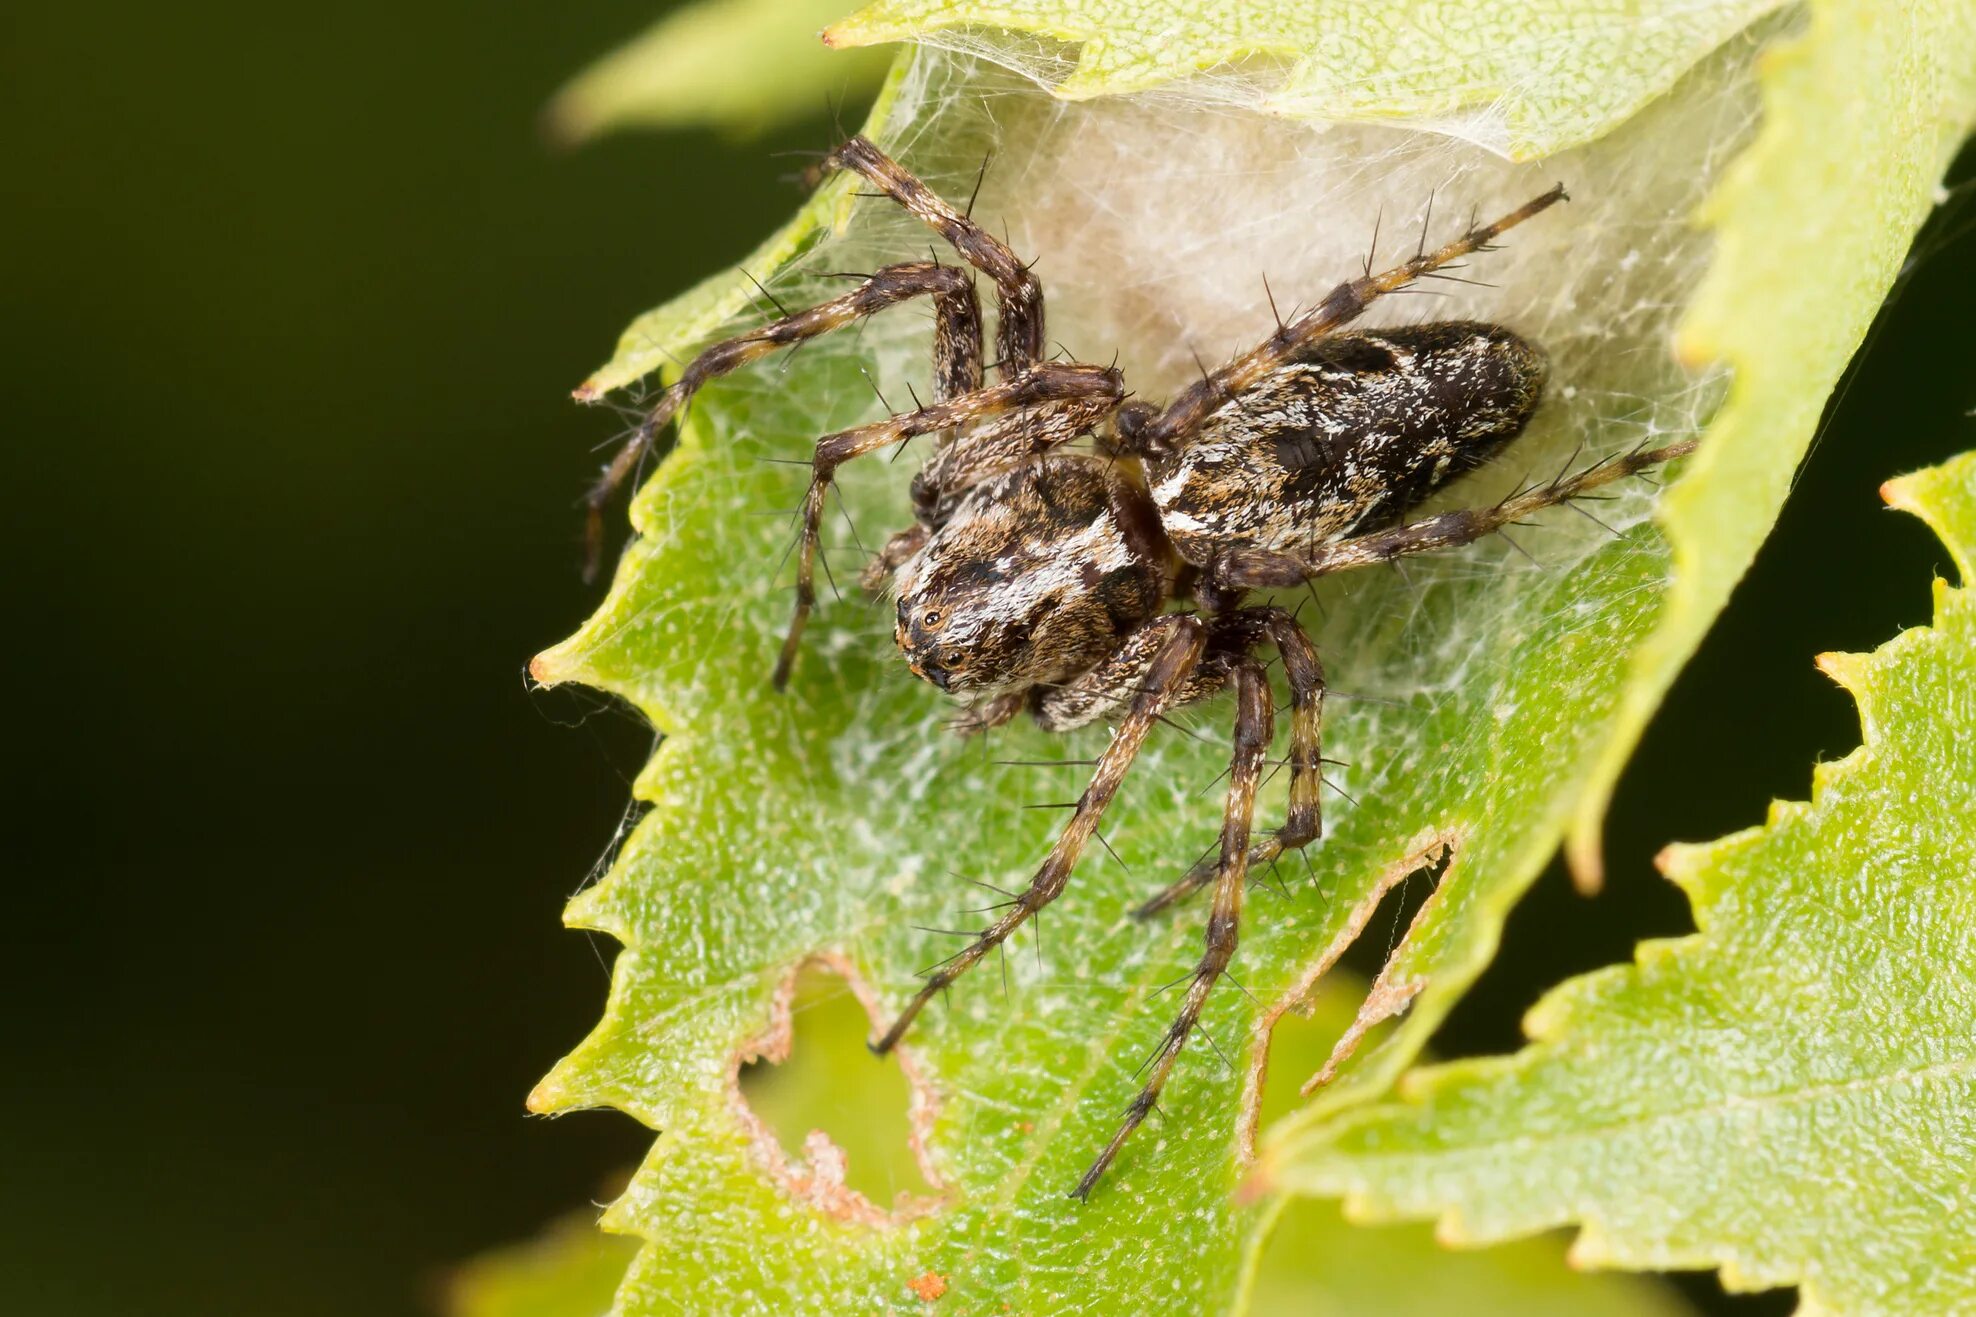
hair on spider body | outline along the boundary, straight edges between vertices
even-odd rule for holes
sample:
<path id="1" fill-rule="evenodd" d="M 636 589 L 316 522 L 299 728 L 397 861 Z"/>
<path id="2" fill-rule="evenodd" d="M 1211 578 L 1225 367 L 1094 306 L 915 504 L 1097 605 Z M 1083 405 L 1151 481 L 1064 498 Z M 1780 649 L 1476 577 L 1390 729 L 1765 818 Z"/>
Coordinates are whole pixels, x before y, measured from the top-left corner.
<path id="1" fill-rule="evenodd" d="M 912 672 L 969 704 L 955 729 L 978 732 L 1026 712 L 1047 731 L 1107 721 L 1112 735 L 1036 876 L 964 947 L 935 967 L 872 1049 L 890 1051 L 927 1004 L 1062 892 L 1145 739 L 1173 710 L 1234 690 L 1235 735 L 1220 844 L 1133 913 L 1145 918 L 1211 884 L 1213 909 L 1184 1000 L 1117 1132 L 1072 1192 L 1086 1197 L 1151 1109 L 1236 950 L 1247 873 L 1319 838 L 1323 672 L 1315 646 L 1292 613 L 1248 600 L 1248 592 L 1467 543 L 1691 450 L 1690 442 L 1630 453 L 1485 506 L 1406 520 L 1410 508 L 1498 453 L 1522 433 L 1542 400 L 1548 368 L 1542 350 L 1501 325 L 1464 321 L 1346 332 L 1373 302 L 1472 253 L 1565 198 L 1562 186 L 1386 270 L 1351 278 L 1162 407 L 1131 400 L 1116 368 L 1043 358 L 1045 298 L 1027 263 L 862 137 L 853 137 L 822 162 L 818 175 L 850 169 L 929 226 L 995 287 L 997 359 L 984 366 L 983 323 L 972 279 L 933 260 L 882 267 L 845 294 L 707 348 L 685 368 L 591 490 L 592 519 L 667 423 L 705 381 L 914 297 L 930 297 L 935 317 L 933 400 L 815 442 L 796 555 L 795 611 L 772 675 L 778 689 L 787 681 L 815 598 L 814 569 L 826 496 L 838 466 L 925 435 L 936 442 L 910 486 L 914 523 L 891 537 L 860 576 L 867 589 L 896 588 L 896 641 Z M 1258 650 L 1276 650 L 1289 694 L 1288 806 L 1280 826 L 1251 838 L 1257 782 L 1275 726 L 1275 704 Z M 1088 438 L 1097 455 L 1065 449 Z"/>

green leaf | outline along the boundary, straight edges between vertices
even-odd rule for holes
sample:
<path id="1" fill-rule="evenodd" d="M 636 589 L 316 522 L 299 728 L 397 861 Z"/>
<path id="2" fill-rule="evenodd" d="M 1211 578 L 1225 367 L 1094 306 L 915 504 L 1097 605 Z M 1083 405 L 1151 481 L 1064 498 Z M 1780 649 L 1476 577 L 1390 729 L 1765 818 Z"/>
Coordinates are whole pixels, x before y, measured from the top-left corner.
<path id="1" fill-rule="evenodd" d="M 899 1063 L 911 1069 L 923 1171 L 936 1196 L 875 1204 L 840 1191 L 829 1166 L 794 1164 L 737 1106 L 733 1077 L 744 1059 L 779 1041 L 777 1000 L 802 963 L 826 957 L 884 1020 L 911 994 L 916 970 L 947 955 L 981 898 L 960 876 L 1008 887 L 1026 882 L 1056 826 L 1024 806 L 1075 797 L 1078 769 L 1002 766 L 998 761 L 1090 758 L 1104 731 L 1053 738 L 1011 727 L 985 747 L 944 733 L 952 715 L 900 668 L 884 609 L 825 603 L 788 696 L 765 681 L 789 609 L 778 575 L 812 437 L 878 412 L 865 373 L 898 400 L 925 380 L 923 319 L 899 312 L 702 394 L 674 452 L 638 495 L 628 550 L 605 603 L 576 636 L 536 660 L 543 682 L 579 680 L 619 694 L 668 737 L 635 791 L 656 805 L 568 919 L 624 943 L 600 1027 L 537 1088 L 537 1110 L 619 1106 L 663 1133 L 609 1224 L 649 1239 L 618 1300 L 620 1312 L 664 1312 L 717 1285 L 737 1306 L 771 1311 L 891 1310 L 920 1302 L 907 1287 L 931 1273 L 949 1286 L 943 1303 L 1009 1303 L 1016 1311 L 1229 1311 L 1271 1214 L 1231 1193 L 1245 1174 L 1269 1031 L 1373 917 L 1382 896 L 1447 847 L 1454 856 L 1406 931 L 1377 923 L 1393 952 L 1312 1110 L 1335 1110 L 1381 1092 L 1425 1040 L 1493 950 L 1503 914 L 1553 850 L 1640 697 L 1650 703 L 1745 564 L 1923 209 L 1954 111 L 1940 66 L 1914 63 L 1921 91 L 1833 104 L 1800 97 L 1788 132 L 1848 154 L 1909 131 L 1926 137 L 1832 177 L 1846 181 L 1844 204 L 1803 205 L 1755 251 L 1726 227 L 1712 285 L 1795 319 L 1735 358 L 1738 399 L 1785 391 L 1794 402 L 1776 422 L 1711 433 L 1687 484 L 1715 489 L 1719 517 L 1699 523 L 1683 550 L 1703 566 L 1667 606 L 1669 547 L 1648 521 L 1653 492 L 1643 484 L 1597 510 L 1621 537 L 1560 509 L 1517 543 L 1542 561 L 1532 567 L 1507 543 L 1320 588 L 1319 633 L 1334 687 L 1326 749 L 1342 794 L 1327 798 L 1327 838 L 1283 873 L 1286 896 L 1258 888 L 1248 915 L 1233 988 L 1217 995 L 1163 1106 L 1087 1206 L 1064 1195 L 1107 1136 L 1173 1006 L 1155 993 L 1194 961 L 1203 913 L 1197 906 L 1146 928 L 1122 914 L 1212 842 L 1225 763 L 1225 702 L 1193 712 L 1194 735 L 1161 734 L 1107 818 L 1104 833 L 1131 869 L 1090 855 L 1039 936 L 1017 940 L 1005 997 L 995 965 L 956 986 L 951 1010 L 922 1020 Z M 1471 145 L 1390 127 L 1311 127 L 1169 98 L 1062 105 L 987 63 L 922 51 L 897 76 L 870 129 L 946 195 L 965 198 L 994 152 L 975 213 L 1041 259 L 1054 335 L 1088 360 L 1118 354 L 1143 397 L 1268 332 L 1263 274 L 1284 301 L 1313 299 L 1363 257 L 1376 217 L 1390 258 L 1438 190 L 1464 204 L 1508 205 L 1566 177 L 1578 199 L 1519 234 L 1477 274 L 1497 288 L 1450 284 L 1432 312 L 1515 323 L 1551 349 L 1557 382 L 1516 463 L 1481 474 L 1459 496 L 1480 503 L 1500 496 L 1526 474 L 1695 432 L 1722 396 L 1720 374 L 1693 374 L 1668 358 L 1666 344 L 1711 251 L 1685 219 L 1749 135 L 1755 42 L 1740 38 L 1626 124 L 1540 168 L 1520 168 Z M 926 233 L 877 203 L 829 193 L 757 268 L 791 306 L 842 288 L 829 271 L 870 269 L 926 250 Z M 692 351 L 718 315 L 740 315 L 746 281 L 730 278 L 595 377 L 603 388 Z M 866 545 L 906 517 L 910 461 L 864 463 L 843 481 L 844 504 Z M 1921 20 L 1864 44 L 1863 76 L 1898 83 L 1881 59 L 1922 48 Z M 853 532 L 832 523 L 840 580 L 855 570 Z M 1832 351 L 1792 356 L 1804 318 Z M 1282 788 L 1264 794 L 1265 817 L 1280 814 Z"/>
<path id="2" fill-rule="evenodd" d="M 890 55 L 869 51 L 834 53 L 819 40 L 819 28 L 844 15 L 852 0 L 699 0 L 671 11 L 640 36 L 592 65 L 556 94 L 546 113 L 547 130 L 560 141 L 577 142 L 623 127 L 670 128 L 709 125 L 748 135 L 821 111 L 829 99 L 855 95 L 882 79 Z"/>
<path id="3" fill-rule="evenodd" d="M 1815 769 L 1811 802 L 1774 804 L 1766 824 L 1711 844 L 1670 847 L 1661 865 L 1692 901 L 1699 933 L 1640 946 L 1636 961 L 1563 984 L 1529 1014 L 1532 1045 L 1514 1057 L 1457 1063 L 1409 1075 L 1401 1103 L 1345 1116 L 1274 1148 L 1282 1182 L 1313 1192 L 1350 1194 L 1348 1207 L 1362 1214 L 1440 1214 L 1442 1238 L 1480 1243 L 1572 1220 L 1584 1223 L 1574 1254 L 1583 1264 L 1640 1267 L 1718 1266 L 1734 1288 L 1802 1284 L 1805 1312 L 1921 1316 L 1976 1311 L 1976 1231 L 1969 1209 L 1976 1138 L 1976 899 L 1967 880 L 1976 841 L 1976 596 L 1937 581 L 1934 626 L 1908 631 L 1873 655 L 1824 655 L 1819 664 L 1859 702 L 1865 744 L 1844 760 Z M 1888 502 L 1924 517 L 1948 545 L 1965 584 L 1976 564 L 1976 452 L 1886 487 Z"/>
<path id="4" fill-rule="evenodd" d="M 1976 121 L 1976 9 L 1961 0 L 1919 0 L 1890 8 L 1867 0 L 1824 0 L 1810 5 L 1809 31 L 1765 60 L 1765 121 L 1760 136 L 1701 213 L 1715 234 L 1719 254 L 1680 329 L 1678 355 L 1732 366 L 1735 382 L 1690 477 L 1671 489 L 1657 512 L 1674 548 L 1674 576 L 1663 616 L 1637 653 L 1605 749 L 1588 771 L 1589 784 L 1572 818 L 1566 854 L 1579 874 L 1597 876 L 1599 825 L 1628 754 L 1665 692 L 1729 596 L 1780 508 L 1830 393 L 1906 256 L 1912 235 L 1937 201 L 1943 170 Z"/>
<path id="5" fill-rule="evenodd" d="M 1267 1317 L 1340 1317 L 1377 1312 L 1382 1317 L 1446 1317 L 1450 1314 L 1511 1317 L 1675 1317 L 1690 1310 L 1665 1285 L 1638 1277 L 1574 1271 L 1566 1265 L 1564 1241 L 1556 1236 L 1536 1237 L 1486 1251 L 1452 1251 L 1436 1242 L 1427 1227 L 1411 1223 L 1364 1227 L 1347 1222 L 1335 1203 L 1313 1198 L 1285 1198 L 1274 1206 L 1281 1212 L 1269 1230 L 1247 1298 L 1249 1310 Z M 1351 1021 L 1365 984 L 1341 971 L 1328 978 L 1307 1016 L 1287 1016 L 1277 1029 L 1261 1115 L 1267 1124 L 1296 1105 L 1297 1080 L 1320 1064 Z"/>
<path id="6" fill-rule="evenodd" d="M 1051 49 L 1017 53 L 1016 57 L 1068 100 L 1142 91 L 1218 68 L 1214 81 L 1189 83 L 1185 90 L 1256 104 L 1271 112 L 1316 119 L 1430 123 L 1521 159 L 1545 155 L 1599 136 L 1663 93 L 1701 57 L 1778 5 L 1782 0 L 1715 0 L 1587 6 L 1580 0 L 1525 0 L 1517 4 L 1452 4 L 1439 0 L 1369 4 L 1354 0 L 1261 4 L 1248 0 L 878 0 L 827 29 L 825 39 L 839 47 L 910 40 L 971 44 L 967 37 L 986 28 L 1030 33 L 1078 47 L 1074 61 Z"/>
<path id="7" fill-rule="evenodd" d="M 580 1213 L 560 1221 L 536 1239 L 481 1256 L 459 1268 L 447 1280 L 443 1311 L 447 1317 L 596 1317 L 608 1309 L 636 1251 L 636 1241 L 599 1232 L 590 1213 Z"/>
<path id="8" fill-rule="evenodd" d="M 1284 1199 L 1252 1284 L 1255 1312 L 1319 1317 L 1377 1311 L 1388 1317 L 1439 1317 L 1451 1311 L 1524 1317 L 1573 1317 L 1589 1311 L 1608 1317 L 1677 1317 L 1688 1310 L 1669 1290 L 1649 1280 L 1571 1271 L 1560 1239 L 1539 1237 L 1481 1253 L 1449 1251 L 1419 1225 L 1360 1227 L 1344 1222 L 1335 1205 L 1316 1199 Z M 787 1060 L 746 1070 L 740 1081 L 751 1111 L 777 1132 L 786 1152 L 796 1156 L 818 1124 L 855 1171 L 863 1161 L 879 1180 L 908 1178 L 905 1107 L 871 1091 L 864 1037 L 867 1016 L 831 973 L 812 971 L 802 976 L 793 1005 L 794 1040 Z M 599 1233 L 587 1214 L 560 1221 L 538 1240 L 490 1254 L 459 1270 L 449 1284 L 447 1317 L 598 1317 L 631 1261 L 635 1240 Z M 1292 1077 L 1318 1064 L 1350 1020 L 1364 985 L 1343 973 L 1327 983 L 1307 1017 L 1292 1017 L 1279 1030 L 1274 1053 L 1280 1069 Z M 1296 1102 L 1293 1080 L 1271 1084 L 1262 1109 L 1267 1120 Z"/>

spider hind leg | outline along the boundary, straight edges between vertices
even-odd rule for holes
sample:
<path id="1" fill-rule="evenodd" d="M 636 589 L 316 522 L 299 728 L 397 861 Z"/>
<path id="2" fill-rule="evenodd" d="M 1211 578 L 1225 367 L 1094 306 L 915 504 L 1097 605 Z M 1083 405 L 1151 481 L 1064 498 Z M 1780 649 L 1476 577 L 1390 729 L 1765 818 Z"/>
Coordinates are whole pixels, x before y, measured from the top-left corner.
<path id="1" fill-rule="evenodd" d="M 1321 792 L 1323 784 L 1321 738 L 1324 673 L 1316 649 L 1299 620 L 1280 607 L 1243 609 L 1216 620 L 1223 625 L 1237 623 L 1275 646 L 1282 660 L 1291 700 L 1288 804 L 1283 825 L 1252 845 L 1246 865 L 1252 873 L 1317 840 L 1322 833 Z M 1189 869 L 1184 875 L 1131 912 L 1134 918 L 1144 920 L 1173 906 L 1215 879 L 1222 868 L 1218 846 Z"/>
<path id="2" fill-rule="evenodd" d="M 1320 576 L 1467 544 L 1502 530 L 1543 509 L 1571 502 L 1600 488 L 1693 452 L 1697 442 L 1686 440 L 1654 449 L 1638 449 L 1600 462 L 1574 476 L 1560 478 L 1516 493 L 1489 507 L 1456 509 L 1376 532 L 1338 540 L 1301 554 L 1259 550 L 1235 550 L 1220 557 L 1208 571 L 1225 589 L 1274 588 L 1295 585 Z"/>
<path id="3" fill-rule="evenodd" d="M 1148 641 L 1154 655 L 1136 684 L 1129 712 L 1120 722 L 1059 838 L 1028 887 L 1017 894 L 1010 908 L 962 950 L 936 967 L 884 1034 L 869 1045 L 880 1055 L 895 1048 L 928 1002 L 976 964 L 1063 891 L 1078 860 L 1154 725 L 1174 705 L 1199 663 L 1206 647 L 1207 627 L 1199 618 L 1169 613 L 1143 625 L 1136 634 Z"/>
<path id="4" fill-rule="evenodd" d="M 1228 968 L 1237 947 L 1249 859 L 1249 840 L 1256 793 L 1273 733 L 1274 716 L 1268 681 L 1259 662 L 1246 658 L 1236 665 L 1233 675 L 1237 709 L 1233 750 L 1221 837 L 1213 907 L 1205 930 L 1203 954 L 1188 983 L 1182 1007 L 1154 1054 L 1146 1082 L 1130 1105 L 1117 1131 L 1072 1191 L 1071 1197 L 1085 1199 L 1156 1104 L 1182 1051 L 1195 1028 L 1214 988 Z"/>

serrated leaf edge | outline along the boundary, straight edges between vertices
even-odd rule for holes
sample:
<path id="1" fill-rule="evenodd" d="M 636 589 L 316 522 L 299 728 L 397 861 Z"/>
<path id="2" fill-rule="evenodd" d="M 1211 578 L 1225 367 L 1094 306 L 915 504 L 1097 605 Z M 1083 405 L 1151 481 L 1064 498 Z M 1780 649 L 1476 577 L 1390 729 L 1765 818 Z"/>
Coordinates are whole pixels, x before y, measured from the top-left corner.
<path id="1" fill-rule="evenodd" d="M 1355 1127 L 1384 1119 L 1400 1108 L 1422 1106 L 1440 1091 L 1486 1084 L 1522 1070 L 1530 1058 L 1595 1019 L 1590 1007 L 1639 970 L 1713 940 L 1712 915 L 1738 853 L 1760 842 L 1772 830 L 1820 813 L 1832 795 L 1890 751 L 1882 722 L 1874 714 L 1882 674 L 1914 648 L 1936 642 L 1940 618 L 1966 594 L 1976 545 L 1956 534 L 1946 504 L 1953 497 L 1976 507 L 1976 450 L 1941 465 L 1886 484 L 1881 493 L 1888 505 L 1925 521 L 1949 551 L 1964 584 L 1955 587 L 1936 579 L 1932 623 L 1907 629 L 1870 654 L 1820 655 L 1820 664 L 1844 672 L 1843 686 L 1858 702 L 1862 742 L 1848 756 L 1814 766 L 1810 799 L 1773 802 L 1764 824 L 1706 842 L 1669 845 L 1657 859 L 1664 875 L 1689 897 L 1697 927 L 1693 934 L 1638 943 L 1632 960 L 1572 978 L 1550 990 L 1528 1011 L 1523 1025 L 1530 1042 L 1520 1052 L 1426 1066 L 1406 1073 L 1395 1087 L 1397 1103 L 1360 1107 L 1304 1127 L 1264 1150 L 1263 1172 L 1272 1184 L 1298 1191 L 1296 1174 L 1281 1169 L 1304 1148 L 1318 1146 Z M 1563 1219 L 1579 1228 L 1568 1255 L 1573 1266 L 1665 1270 L 1713 1268 L 1732 1293 L 1796 1283 L 1801 1291 L 1800 1317 L 1833 1312 L 1819 1291 L 1819 1276 L 1805 1269 L 1783 1277 L 1732 1243 L 1692 1250 L 1645 1248 L 1619 1242 L 1595 1207 L 1569 1207 Z M 1368 1190 L 1352 1188 L 1339 1195 L 1347 1219 L 1369 1225 L 1416 1219 L 1422 1214 L 1393 1207 Z M 1472 1247 L 1508 1236 L 1471 1231 L 1458 1207 L 1450 1205 L 1433 1216 L 1436 1238 L 1451 1247 Z"/>

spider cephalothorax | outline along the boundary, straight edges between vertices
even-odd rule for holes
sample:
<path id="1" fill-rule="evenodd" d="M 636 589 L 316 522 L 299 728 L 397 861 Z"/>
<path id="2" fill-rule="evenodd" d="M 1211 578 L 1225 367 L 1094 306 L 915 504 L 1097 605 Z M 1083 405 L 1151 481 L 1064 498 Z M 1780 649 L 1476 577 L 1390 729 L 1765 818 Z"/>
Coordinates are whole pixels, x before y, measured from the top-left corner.
<path id="1" fill-rule="evenodd" d="M 1128 634 L 1159 611 L 1166 599 L 1167 557 L 1145 495 L 1115 463 L 1079 455 L 1049 453 L 974 486 L 898 571 L 898 641 L 914 672 L 950 692 L 995 695 L 1069 682 L 1113 653 Z"/>
<path id="2" fill-rule="evenodd" d="M 920 295 L 934 301 L 934 401 L 816 442 L 797 558 L 796 610 L 772 678 L 785 684 L 815 598 L 813 572 L 826 493 L 843 462 L 930 435 L 935 448 L 911 484 L 915 524 L 892 537 L 862 575 L 868 588 L 896 587 L 896 639 L 912 672 L 970 703 L 961 730 L 989 728 L 1025 712 L 1050 731 L 1108 720 L 1114 731 L 1057 842 L 1033 879 L 969 945 L 936 968 L 873 1048 L 890 1051 L 925 1004 L 1059 894 L 1151 728 L 1171 709 L 1233 690 L 1236 729 L 1219 847 L 1135 912 L 1147 916 L 1213 882 L 1205 951 L 1137 1099 L 1074 1193 L 1085 1196 L 1149 1112 L 1235 950 L 1247 871 L 1318 838 L 1322 671 L 1312 643 L 1292 614 L 1249 600 L 1249 592 L 1469 542 L 1690 449 L 1687 443 L 1631 453 L 1485 506 L 1407 520 L 1410 509 L 1517 438 L 1539 406 L 1548 370 L 1542 351 L 1505 327 L 1470 321 L 1343 333 L 1373 301 L 1472 253 L 1565 197 L 1561 187 L 1380 273 L 1368 268 L 1163 407 L 1130 401 L 1116 369 L 1042 359 L 1044 297 L 1027 264 L 860 136 L 831 153 L 822 169 L 854 171 L 933 228 L 997 288 L 995 379 L 987 381 L 981 312 L 969 272 L 932 261 L 886 266 L 843 295 L 706 349 L 689 364 L 598 482 L 591 497 L 593 543 L 602 504 L 699 386 L 750 361 Z M 1252 840 L 1253 804 L 1276 718 L 1258 649 L 1276 649 L 1290 698 L 1289 801 L 1283 825 Z"/>

